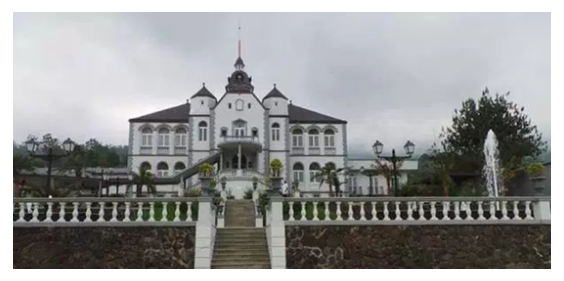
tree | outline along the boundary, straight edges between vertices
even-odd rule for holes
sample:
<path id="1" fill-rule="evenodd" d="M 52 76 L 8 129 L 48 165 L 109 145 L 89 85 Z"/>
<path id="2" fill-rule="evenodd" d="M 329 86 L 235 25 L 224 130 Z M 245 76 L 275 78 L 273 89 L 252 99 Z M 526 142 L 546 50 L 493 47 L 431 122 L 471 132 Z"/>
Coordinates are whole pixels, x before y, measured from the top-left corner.
<path id="1" fill-rule="evenodd" d="M 524 157 L 538 157 L 546 148 L 546 143 L 542 141 L 542 136 L 524 112 L 524 108 L 508 100 L 509 93 L 502 95 L 496 93 L 493 97 L 486 88 L 479 99 L 475 100 L 471 98 L 463 102 L 461 110 L 455 110 L 455 115 L 452 120 L 452 126 L 443 131 L 444 135 L 442 146 L 461 158 L 456 167 L 457 171 L 474 172 L 481 170 L 483 163 L 482 151 L 486 136 L 490 128 L 495 133 L 499 144 L 500 158 L 503 167 L 511 169 L 520 165 Z"/>
<path id="2" fill-rule="evenodd" d="M 152 175 L 149 167 L 142 164 L 139 168 L 138 172 L 133 174 L 133 179 L 136 184 L 136 197 L 141 197 L 142 192 L 142 188 L 145 184 L 146 185 L 149 193 L 153 195 L 156 195 L 156 189 L 153 181 L 154 179 L 153 175 Z"/>
<path id="3" fill-rule="evenodd" d="M 394 194 L 393 188 L 391 184 L 391 180 L 394 176 L 393 163 L 387 161 L 383 161 L 380 159 L 375 159 L 376 165 L 372 165 L 372 166 L 377 172 L 379 174 L 383 175 L 386 179 L 388 193 L 386 194 Z M 399 176 L 400 174 L 400 169 L 404 161 L 400 160 L 396 162 L 396 175 Z"/>
<path id="4" fill-rule="evenodd" d="M 335 187 L 337 197 L 340 192 L 340 187 L 342 183 L 339 178 L 339 174 L 346 169 L 342 168 L 337 169 L 333 163 L 326 163 L 324 167 L 321 168 L 320 172 L 316 175 L 316 179 L 320 180 L 320 187 L 323 183 L 327 183 L 329 187 L 330 197 L 333 197 L 333 187 Z"/>

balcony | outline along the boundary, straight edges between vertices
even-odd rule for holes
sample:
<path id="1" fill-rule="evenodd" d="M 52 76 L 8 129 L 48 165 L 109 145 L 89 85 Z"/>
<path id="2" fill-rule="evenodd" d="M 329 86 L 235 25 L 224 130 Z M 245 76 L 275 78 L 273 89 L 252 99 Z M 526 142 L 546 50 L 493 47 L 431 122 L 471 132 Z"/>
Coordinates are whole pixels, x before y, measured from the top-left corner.
<path id="1" fill-rule="evenodd" d="M 311 147 L 309 148 L 308 149 L 308 154 L 311 155 L 320 155 L 320 148 L 318 147 Z"/>
<path id="2" fill-rule="evenodd" d="M 151 146 L 144 146 L 140 147 L 140 154 L 143 155 L 151 155 L 153 153 L 152 148 Z"/>
<path id="3" fill-rule="evenodd" d="M 223 148 L 236 148 L 240 145 L 245 149 L 262 150 L 262 144 L 258 136 L 220 136 L 218 140 L 218 147 Z"/>
<path id="4" fill-rule="evenodd" d="M 170 150 L 169 147 L 162 146 L 158 146 L 160 147 L 157 147 L 157 155 L 168 155 L 170 154 Z"/>
<path id="5" fill-rule="evenodd" d="M 296 155 L 305 155 L 305 151 L 304 147 L 292 147 L 291 152 L 291 154 Z"/>
<path id="6" fill-rule="evenodd" d="M 324 154 L 327 155 L 336 155 L 336 148 L 334 147 L 325 147 L 324 150 Z"/>
<path id="7" fill-rule="evenodd" d="M 185 146 L 181 147 L 183 146 L 176 146 L 174 149 L 174 154 L 177 155 L 185 155 L 187 154 L 187 150 Z"/>

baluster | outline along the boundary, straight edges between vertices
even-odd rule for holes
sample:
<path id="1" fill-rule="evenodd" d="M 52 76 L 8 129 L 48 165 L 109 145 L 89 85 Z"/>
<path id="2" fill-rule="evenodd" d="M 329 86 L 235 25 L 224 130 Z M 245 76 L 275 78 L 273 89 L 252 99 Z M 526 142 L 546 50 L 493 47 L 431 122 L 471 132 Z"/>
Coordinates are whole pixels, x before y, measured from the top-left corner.
<path id="1" fill-rule="evenodd" d="M 525 204 L 525 219 L 530 220 L 532 220 L 533 219 L 531 209 L 531 201 L 526 201 Z"/>
<path id="2" fill-rule="evenodd" d="M 461 220 L 460 213 L 460 203 L 459 201 L 455 201 L 454 204 L 454 220 Z"/>
<path id="3" fill-rule="evenodd" d="M 154 222 L 155 220 L 155 213 L 154 206 L 155 202 L 149 202 L 150 208 L 149 217 L 148 221 L 150 222 Z"/>
<path id="4" fill-rule="evenodd" d="M 490 216 L 489 220 L 497 220 L 496 214 L 496 210 L 495 205 L 493 201 L 489 201 L 488 203 L 489 207 Z"/>
<path id="5" fill-rule="evenodd" d="M 313 202 L 313 216 L 312 220 L 315 221 L 319 221 L 318 214 L 318 209 L 317 211 L 318 203 L 319 202 Z"/>
<path id="6" fill-rule="evenodd" d="M 467 201 L 466 203 L 465 201 L 465 208 L 466 216 L 465 220 L 473 220 L 472 213 L 472 208 L 471 201 Z"/>
<path id="7" fill-rule="evenodd" d="M 66 222 L 65 217 L 65 210 L 66 202 L 60 202 L 59 219 L 58 218 L 57 222 L 62 222 L 60 223 Z"/>
<path id="8" fill-rule="evenodd" d="M 418 205 L 419 220 L 426 220 L 425 215 L 424 203 L 425 202 L 421 201 L 418 203 L 419 207 Z"/>
<path id="9" fill-rule="evenodd" d="M 99 210 L 99 217 L 97 221 L 98 222 L 105 222 L 105 217 L 104 219 L 105 212 L 104 207 L 105 209 L 105 202 L 99 202 L 100 209 Z"/>
<path id="10" fill-rule="evenodd" d="M 163 208 L 161 221 L 166 222 L 168 221 L 168 212 L 167 208 L 168 202 L 162 202 Z"/>
<path id="11" fill-rule="evenodd" d="M 442 201 L 442 208 L 443 216 L 442 220 L 450 220 L 449 213 L 451 205 L 451 202 L 449 201 Z"/>
<path id="12" fill-rule="evenodd" d="M 289 208 L 289 216 L 288 220 L 290 221 L 294 221 L 295 220 L 294 217 L 294 212 L 293 208 L 294 206 L 294 202 L 290 202 L 292 201 L 288 202 Z"/>
<path id="13" fill-rule="evenodd" d="M 344 219 L 342 219 L 341 204 L 341 201 L 337 201 L 336 204 L 336 220 L 340 221 Z"/>
<path id="14" fill-rule="evenodd" d="M 187 214 L 186 221 L 193 221 L 194 219 L 192 217 L 192 209 L 191 211 L 192 202 L 186 202 L 187 206 Z"/>
<path id="15" fill-rule="evenodd" d="M 436 220 L 434 221 L 438 220 L 436 213 L 437 213 L 436 206 L 436 202 L 432 201 L 430 203 L 430 215 L 431 215 L 429 220 Z"/>
<path id="16" fill-rule="evenodd" d="M 522 219 L 519 214 L 520 212 L 519 213 L 518 203 L 520 202 L 516 201 L 513 201 L 513 212 L 514 216 L 513 219 L 516 220 L 522 220 Z"/>
<path id="17" fill-rule="evenodd" d="M 131 202 L 124 202 L 125 206 L 124 217 L 122 221 L 125 222 L 130 222 L 130 206 Z"/>
<path id="18" fill-rule="evenodd" d="M 413 215 L 412 202 L 407 201 L 406 203 L 407 207 L 407 220 L 414 220 Z"/>
<path id="19" fill-rule="evenodd" d="M 477 202 L 478 204 L 478 209 L 477 214 L 478 212 L 478 216 L 477 220 L 485 220 L 483 206 L 483 201 L 479 201 Z"/>
<path id="20" fill-rule="evenodd" d="M 143 202 L 138 202 L 137 205 L 138 205 L 137 212 L 137 217 L 135 221 L 138 222 L 143 222 Z"/>
<path id="21" fill-rule="evenodd" d="M 509 202 L 505 201 L 501 201 L 501 206 L 502 216 L 501 220 L 509 220 L 507 207 L 507 203 Z"/>
<path id="22" fill-rule="evenodd" d="M 72 217 L 70 221 L 73 222 L 79 222 L 78 217 L 78 204 L 80 203 L 76 202 L 72 202 L 73 206 Z"/>
<path id="23" fill-rule="evenodd" d="M 301 208 L 301 215 L 300 220 L 307 220 L 306 215 L 306 205 L 308 205 L 304 202 L 300 202 Z"/>
<path id="24" fill-rule="evenodd" d="M 390 220 L 389 216 L 388 203 L 390 202 L 384 201 L 383 204 L 384 211 L 383 212 L 384 216 L 383 220 L 385 221 L 389 221 Z"/>
<path id="25" fill-rule="evenodd" d="M 119 221 L 117 219 L 118 212 L 117 211 L 117 204 L 119 203 L 115 202 L 112 202 L 112 218 L 111 216 L 110 222 L 115 222 Z"/>
<path id="26" fill-rule="evenodd" d="M 19 220 L 18 218 L 17 222 L 26 222 L 24 218 L 25 218 L 25 203 L 23 202 L 19 202 L 20 209 L 19 212 Z"/>
<path id="27" fill-rule="evenodd" d="M 180 222 L 180 206 L 181 202 L 175 202 L 176 207 L 175 210 L 175 216 L 174 221 L 178 222 L 179 220 Z"/>
<path id="28" fill-rule="evenodd" d="M 348 215 L 347 220 L 355 220 L 354 217 L 353 209 L 352 208 L 353 202 L 348 202 L 347 205 L 348 206 L 347 215 Z"/>
<path id="29" fill-rule="evenodd" d="M 46 216 L 44 222 L 53 222 L 52 217 L 52 212 L 53 202 L 47 202 L 48 207 L 46 212 Z"/>
<path id="30" fill-rule="evenodd" d="M 38 218 L 39 214 L 39 204 L 37 203 L 32 203 L 32 217 L 31 222 L 39 222 Z"/>
<path id="31" fill-rule="evenodd" d="M 325 201 L 324 203 L 323 201 L 324 209 L 324 220 L 331 220 L 330 215 L 329 209 L 329 205 L 327 201 Z"/>
<path id="32" fill-rule="evenodd" d="M 394 202 L 395 204 L 395 216 L 396 214 L 395 220 L 404 220 L 401 217 L 400 202 L 396 202 L 398 201 Z"/>
<path id="33" fill-rule="evenodd" d="M 91 204 L 93 203 L 89 202 L 84 203 L 86 204 L 86 210 L 84 222 L 92 222 L 91 215 L 92 215 L 91 208 Z"/>
<path id="34" fill-rule="evenodd" d="M 377 212 L 377 202 L 372 202 L 370 203 L 372 207 L 372 219 L 370 220 L 377 221 L 378 221 Z"/>
<path id="35" fill-rule="evenodd" d="M 360 220 L 362 221 L 366 221 L 365 206 L 365 202 L 360 202 Z"/>

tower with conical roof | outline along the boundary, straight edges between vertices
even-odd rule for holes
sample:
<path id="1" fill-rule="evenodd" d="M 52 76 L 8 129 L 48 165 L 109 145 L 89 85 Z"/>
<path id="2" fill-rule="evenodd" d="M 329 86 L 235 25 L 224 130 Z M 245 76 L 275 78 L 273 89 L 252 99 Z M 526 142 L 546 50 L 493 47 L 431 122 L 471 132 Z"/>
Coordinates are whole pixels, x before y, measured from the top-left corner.
<path id="1" fill-rule="evenodd" d="M 190 99 L 190 108 L 191 106 L 190 114 L 194 115 L 210 115 L 210 109 L 216 105 L 217 101 L 216 97 L 206 88 L 205 83 L 203 83 L 202 88 L 195 93 Z"/>

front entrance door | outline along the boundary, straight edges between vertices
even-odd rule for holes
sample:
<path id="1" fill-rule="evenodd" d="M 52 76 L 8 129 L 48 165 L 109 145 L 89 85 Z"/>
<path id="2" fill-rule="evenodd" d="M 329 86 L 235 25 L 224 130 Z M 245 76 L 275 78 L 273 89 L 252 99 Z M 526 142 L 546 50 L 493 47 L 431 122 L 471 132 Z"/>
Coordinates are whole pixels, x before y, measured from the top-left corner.
<path id="1" fill-rule="evenodd" d="M 242 154 L 241 159 L 241 167 L 238 166 L 238 155 L 236 155 L 232 158 L 232 162 L 231 165 L 233 169 L 242 169 L 246 167 L 247 167 L 247 160 L 244 154 L 243 156 Z"/>

